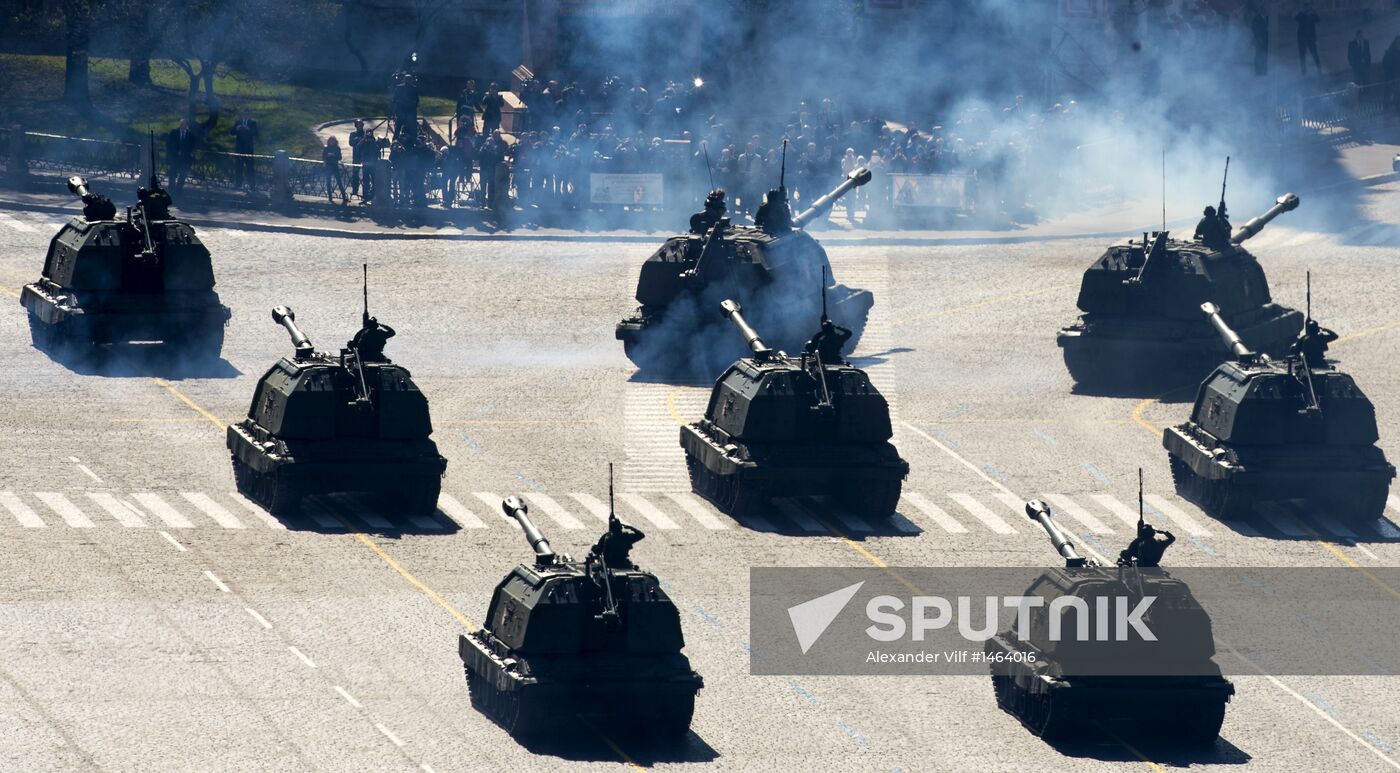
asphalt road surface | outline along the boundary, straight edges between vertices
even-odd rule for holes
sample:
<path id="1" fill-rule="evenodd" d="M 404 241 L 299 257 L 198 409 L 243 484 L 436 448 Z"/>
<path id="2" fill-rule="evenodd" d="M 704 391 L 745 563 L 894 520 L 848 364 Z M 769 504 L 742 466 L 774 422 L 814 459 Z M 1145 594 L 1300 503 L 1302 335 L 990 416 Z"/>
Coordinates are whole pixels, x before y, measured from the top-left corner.
<path id="1" fill-rule="evenodd" d="M 1150 517 L 1183 537 L 1166 557 L 1169 565 L 1370 567 L 1400 565 L 1400 529 L 1385 519 L 1348 536 L 1289 508 L 1256 512 L 1246 525 L 1224 525 L 1173 495 L 1159 428 L 1186 419 L 1191 389 L 1153 400 L 1072 395 L 1053 332 L 1073 318 L 1078 276 L 1105 245 L 1099 239 L 954 246 L 843 245 L 830 250 L 837 280 L 876 291 L 877 305 L 856 359 L 892 398 L 897 447 L 913 466 L 893 524 L 870 524 L 810 500 L 788 502 L 750 523 L 735 522 L 689 494 L 675 432 L 702 411 L 707 388 L 638 382 L 611 331 L 631 303 L 637 268 L 652 246 L 590 242 L 371 241 L 203 229 L 232 318 L 222 364 L 194 369 L 154 366 L 138 353 L 122 353 L 98 372 L 76 373 L 32 348 L 16 292 L 35 277 L 59 216 L 12 212 L 0 219 L 0 681 L 0 769 L 451 770 L 665 769 L 1152 770 L 1380 770 L 1400 767 L 1397 677 L 1239 676 L 1218 745 L 1199 754 L 1109 742 L 1061 749 L 1036 739 L 996 706 L 988 677 L 752 677 L 747 668 L 749 566 L 1045 566 L 1056 558 L 1044 535 L 1017 513 L 1025 498 L 1048 497 L 1086 547 L 1110 555 L 1130 539 L 1138 466 L 1145 467 Z M 546 752 L 524 748 L 469 706 L 456 637 L 482 619 L 495 582 L 531 552 L 497 507 L 504 494 L 523 493 L 556 548 L 582 555 L 600 530 L 608 462 L 617 462 L 620 514 L 648 532 L 633 557 L 666 581 L 681 611 L 689 656 L 706 681 L 685 747 L 631 750 L 597 727 L 597 742 Z M 223 426 L 244 416 L 257 378 L 292 347 L 268 309 L 287 303 L 318 347 L 337 350 L 359 325 L 361 262 L 371 263 L 370 311 L 399 331 L 387 349 L 430 397 L 438 445 L 450 463 L 438 514 L 398 532 L 350 502 L 322 501 L 304 521 L 282 524 L 235 495 Z M 1374 400 L 1388 457 L 1400 459 L 1400 307 L 1394 229 L 1303 230 L 1280 221 L 1253 242 L 1280 302 L 1302 308 L 1305 270 L 1314 270 L 1314 314 L 1342 335 L 1332 353 Z M 1400 500 L 1392 497 L 1388 517 L 1400 522 Z"/>

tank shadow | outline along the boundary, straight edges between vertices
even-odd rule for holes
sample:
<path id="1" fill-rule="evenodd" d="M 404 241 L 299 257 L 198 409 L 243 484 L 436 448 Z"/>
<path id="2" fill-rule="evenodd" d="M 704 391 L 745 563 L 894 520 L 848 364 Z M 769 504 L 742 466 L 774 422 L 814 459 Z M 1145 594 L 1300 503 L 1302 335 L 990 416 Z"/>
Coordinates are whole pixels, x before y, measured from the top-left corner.
<path id="1" fill-rule="evenodd" d="M 361 533 L 393 539 L 407 535 L 422 536 L 449 536 L 460 531 L 462 527 L 439 509 L 428 515 L 409 516 L 395 513 L 388 507 L 362 495 L 336 493 L 336 494 L 304 496 L 297 512 L 272 516 L 290 531 L 312 532 L 326 534 Z"/>
<path id="2" fill-rule="evenodd" d="M 1119 736 L 1120 740 L 1114 740 L 1115 736 L 1110 735 L 1099 739 L 1068 739 L 1047 743 L 1062 754 L 1071 757 L 1087 758 L 1101 761 L 1140 763 L 1147 760 L 1164 767 L 1188 767 L 1194 764 L 1239 765 L 1250 763 L 1252 756 L 1221 736 L 1211 746 L 1197 747 L 1183 746 L 1169 737 L 1130 735 Z"/>
<path id="3" fill-rule="evenodd" d="M 1071 389 L 1071 394 L 1083 396 L 1135 399 L 1133 398 L 1152 399 L 1165 404 L 1178 404 L 1193 402 L 1200 382 L 1182 383 L 1177 379 L 1164 379 L 1156 381 L 1145 380 L 1132 384 L 1088 384 L 1076 382 Z M 1210 374 L 1204 373 L 1201 380 Z"/>
<path id="4" fill-rule="evenodd" d="M 849 358 L 850 365 L 863 369 L 888 362 L 893 355 L 905 354 L 915 352 L 916 349 L 908 347 L 896 347 L 884 351 L 867 354 L 858 357 L 854 356 Z"/>
<path id="5" fill-rule="evenodd" d="M 739 524 L 752 531 L 796 537 L 829 537 L 835 535 L 859 542 L 871 537 L 916 537 L 924 533 L 923 529 L 897 511 L 888 519 L 854 515 L 827 496 L 770 499 L 763 513 L 734 518 Z"/>
<path id="6" fill-rule="evenodd" d="M 1351 547 L 1368 544 L 1400 544 L 1400 526 L 1384 515 L 1362 525 L 1351 523 L 1346 514 L 1308 507 L 1301 499 L 1257 503 L 1246 518 L 1234 520 L 1214 518 L 1216 522 L 1230 529 L 1240 536 L 1285 541 L 1316 541 L 1320 539 L 1336 544 Z"/>
<path id="7" fill-rule="evenodd" d="M 602 729 L 595 728 L 580 717 L 578 729 L 573 732 L 553 732 L 547 737 L 521 740 L 521 745 L 531 753 L 555 757 L 572 762 L 617 762 L 620 757 L 635 766 L 648 767 L 663 763 L 699 763 L 710 762 L 720 757 L 719 753 L 692 730 L 680 742 L 668 742 L 642 737 L 615 736 Z"/>
<path id="8" fill-rule="evenodd" d="M 242 375 L 239 370 L 223 358 L 181 354 L 160 344 L 128 344 L 98 346 L 81 353 L 67 353 L 40 349 L 53 361 L 77 374 L 124 378 L 157 377 L 170 379 L 209 378 L 227 379 Z"/>

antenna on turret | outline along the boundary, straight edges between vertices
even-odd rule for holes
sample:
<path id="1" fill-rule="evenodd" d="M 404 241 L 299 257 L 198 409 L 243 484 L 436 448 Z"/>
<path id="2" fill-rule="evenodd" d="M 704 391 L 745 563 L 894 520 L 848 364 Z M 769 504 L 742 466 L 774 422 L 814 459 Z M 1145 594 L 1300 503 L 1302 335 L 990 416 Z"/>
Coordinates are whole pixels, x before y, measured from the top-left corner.
<path id="1" fill-rule="evenodd" d="M 609 523 L 616 521 L 617 517 L 615 511 L 614 488 L 614 468 L 613 463 L 609 462 Z"/>
<path id="2" fill-rule="evenodd" d="M 1140 466 L 1138 470 L 1139 484 L 1139 516 L 1138 527 L 1140 532 L 1144 523 L 1144 497 L 1143 470 Z"/>
<path id="3" fill-rule="evenodd" d="M 149 187 L 153 190 L 159 189 L 160 187 L 156 169 L 156 159 L 154 133 L 153 130 L 148 130 L 149 134 L 150 175 L 150 183 Z"/>
<path id="4" fill-rule="evenodd" d="M 708 155 L 708 143 L 703 141 L 701 142 L 703 152 L 707 168 L 707 173 L 709 177 L 710 187 L 711 192 L 715 189 L 711 164 Z"/>
<path id="5" fill-rule="evenodd" d="M 1226 187 L 1228 179 L 1228 172 L 1230 157 L 1227 155 L 1224 173 L 1222 181 L 1222 188 L 1221 197 L 1217 213 L 1217 217 L 1222 220 L 1227 219 L 1226 200 Z"/>
<path id="6" fill-rule="evenodd" d="M 827 273 L 827 268 L 823 265 L 822 271 L 821 287 L 820 288 L 822 301 L 822 311 L 821 322 L 824 323 L 828 321 L 826 289 Z"/>
<path id="7" fill-rule="evenodd" d="M 1162 194 L 1161 198 L 1162 208 L 1162 231 L 1166 233 L 1166 162 L 1166 152 L 1164 146 L 1161 152 L 1161 182 Z"/>
<path id="8" fill-rule="evenodd" d="M 787 138 L 784 138 L 782 144 L 781 150 L 780 171 L 780 178 L 779 189 L 785 189 L 785 159 L 788 142 Z"/>
<path id="9" fill-rule="evenodd" d="M 1306 311 L 1305 322 L 1310 322 L 1312 318 L 1311 317 L 1311 271 L 1306 271 Z"/>
<path id="10" fill-rule="evenodd" d="M 370 316 L 368 311 L 367 270 L 367 262 L 362 264 L 363 274 L 363 304 L 362 325 L 369 325 Z"/>

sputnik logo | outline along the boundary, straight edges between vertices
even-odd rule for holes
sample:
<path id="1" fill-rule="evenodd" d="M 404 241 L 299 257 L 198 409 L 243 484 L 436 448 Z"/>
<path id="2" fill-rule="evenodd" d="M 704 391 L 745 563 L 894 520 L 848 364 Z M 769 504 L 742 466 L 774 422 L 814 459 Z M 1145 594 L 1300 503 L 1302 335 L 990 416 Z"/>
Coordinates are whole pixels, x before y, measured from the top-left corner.
<path id="1" fill-rule="evenodd" d="M 806 654 L 864 584 L 863 581 L 788 608 L 788 613 L 802 653 Z"/>

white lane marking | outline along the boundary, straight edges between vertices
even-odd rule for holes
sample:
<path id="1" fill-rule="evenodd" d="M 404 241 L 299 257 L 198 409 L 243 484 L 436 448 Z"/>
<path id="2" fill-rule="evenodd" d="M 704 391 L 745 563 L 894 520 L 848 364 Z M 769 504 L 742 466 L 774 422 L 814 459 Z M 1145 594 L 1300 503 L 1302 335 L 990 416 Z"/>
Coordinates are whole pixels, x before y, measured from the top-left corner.
<path id="1" fill-rule="evenodd" d="M 1047 494 L 1043 497 L 1058 511 L 1065 513 L 1079 522 L 1092 534 L 1111 534 L 1115 531 L 1104 522 L 1092 515 L 1067 496 L 1059 494 Z M 1025 511 L 1023 506 L 1021 512 Z"/>
<path id="2" fill-rule="evenodd" d="M 681 494 L 667 494 L 667 497 L 677 504 L 684 511 L 707 529 L 714 530 L 728 529 L 727 525 L 713 514 L 707 506 L 692 495 L 687 493 Z"/>
<path id="3" fill-rule="evenodd" d="M 627 504 L 658 528 L 665 530 L 679 529 L 679 525 L 663 512 L 639 495 L 630 493 L 618 494 L 618 498 Z"/>
<path id="4" fill-rule="evenodd" d="M 51 492 L 36 492 L 35 496 L 61 517 L 71 528 L 92 528 L 96 525 L 62 494 Z"/>
<path id="5" fill-rule="evenodd" d="M 1359 543 L 1354 543 L 1353 546 L 1360 552 L 1372 560 L 1380 562 L 1380 558 L 1375 554 L 1363 545 Z"/>
<path id="6" fill-rule="evenodd" d="M 233 500 L 241 505 L 253 515 L 261 520 L 270 528 L 275 529 L 286 530 L 286 525 L 255 503 L 249 500 L 241 494 L 237 492 L 230 492 L 229 495 Z"/>
<path id="7" fill-rule="evenodd" d="M 1125 523 L 1136 528 L 1138 513 L 1109 494 L 1094 494 L 1090 497 L 1098 502 L 1105 508 Z"/>
<path id="8" fill-rule="evenodd" d="M 534 504 L 561 527 L 567 529 L 584 529 L 584 524 L 564 508 L 555 500 L 547 495 L 538 493 L 530 493 L 524 495 L 527 500 Z"/>
<path id="9" fill-rule="evenodd" d="M 204 573 L 207 578 L 222 592 L 227 593 L 231 593 L 230 588 L 221 580 L 209 570 L 205 570 Z"/>
<path id="10" fill-rule="evenodd" d="M 589 494 L 579 493 L 569 495 L 577 501 L 592 515 L 607 524 L 609 517 L 609 507 L 597 498 Z"/>
<path id="11" fill-rule="evenodd" d="M 310 498 L 303 498 L 302 509 L 316 525 L 324 529 L 333 530 L 343 530 L 345 527 L 341 520 L 330 511 L 324 502 Z"/>
<path id="12" fill-rule="evenodd" d="M 386 726 L 381 723 L 376 723 L 376 728 L 382 733 L 397 747 L 402 747 L 406 744 L 390 731 Z"/>
<path id="13" fill-rule="evenodd" d="M 949 493 L 949 497 L 959 504 L 966 511 L 993 531 L 999 534 L 1012 534 L 1017 532 L 999 516 L 970 495 L 963 493 Z M 1016 496 L 1008 491 L 1008 495 L 1013 498 Z"/>
<path id="14" fill-rule="evenodd" d="M 101 478 L 95 474 L 92 470 L 82 463 L 75 457 L 70 457 L 70 459 L 78 468 L 82 472 L 92 479 L 94 481 L 100 484 L 103 482 Z"/>
<path id="15" fill-rule="evenodd" d="M 502 506 L 503 498 L 492 492 L 473 492 L 473 496 L 484 503 L 488 507 L 488 512 L 492 512 L 517 529 L 521 528 L 520 524 L 512 517 L 505 514 Z"/>
<path id="16" fill-rule="evenodd" d="M 434 769 L 426 763 L 424 763 L 419 766 L 424 773 L 436 773 Z"/>
<path id="17" fill-rule="evenodd" d="M 271 623 L 255 610 L 250 607 L 245 607 L 245 610 L 261 625 L 266 629 L 270 629 L 273 627 Z"/>
<path id="18" fill-rule="evenodd" d="M 88 492 L 87 496 L 109 514 L 123 526 L 134 528 L 143 528 L 147 526 L 139 511 L 127 503 L 108 493 L 98 492 Z"/>
<path id="19" fill-rule="evenodd" d="M 367 503 L 361 498 L 351 494 L 341 493 L 334 493 L 327 496 L 330 501 L 329 511 L 337 514 L 345 518 L 357 518 L 373 529 L 384 531 L 396 530 L 394 526 L 388 519 L 365 507 Z"/>
<path id="20" fill-rule="evenodd" d="M 801 530 L 811 533 L 827 533 L 829 530 L 809 514 L 799 502 L 789 499 L 773 499 L 773 503 L 781 513 L 798 526 Z"/>
<path id="21" fill-rule="evenodd" d="M 1325 530 L 1334 536 L 1346 539 L 1355 539 L 1357 534 L 1330 514 L 1325 513 L 1321 513 L 1313 516 L 1317 523 Z"/>
<path id="22" fill-rule="evenodd" d="M 832 503 L 826 507 L 849 531 L 869 533 L 875 531 L 870 523 L 858 515 L 847 511 L 839 505 Z M 818 501 L 809 498 L 805 501 L 812 509 L 820 511 L 821 506 Z"/>
<path id="23" fill-rule="evenodd" d="M 1148 494 L 1143 498 L 1146 504 L 1161 513 L 1169 520 L 1175 523 L 1189 535 L 1200 537 L 1206 537 L 1211 536 L 1211 532 L 1182 510 L 1163 497 L 1155 494 Z"/>
<path id="24" fill-rule="evenodd" d="M 438 506 L 443 512 L 463 528 L 485 528 L 486 524 L 474 513 L 464 506 L 461 502 L 451 495 L 443 493 L 439 496 Z"/>
<path id="25" fill-rule="evenodd" d="M 296 647 L 288 644 L 288 649 L 305 664 L 309 667 L 314 669 L 317 668 L 316 664 Z"/>
<path id="26" fill-rule="evenodd" d="M 921 493 L 906 493 L 902 495 L 902 500 L 912 505 L 941 528 L 952 534 L 963 534 L 968 533 L 968 529 L 955 519 L 950 516 L 939 506 L 926 499 Z"/>
<path id="27" fill-rule="evenodd" d="M 235 529 L 245 528 L 244 524 L 219 503 L 203 493 L 181 492 L 181 496 L 224 528 Z"/>
<path id="28" fill-rule="evenodd" d="M 989 476 L 986 472 L 955 452 L 943 443 L 906 421 L 900 421 L 901 424 L 919 436 L 930 442 L 973 472 L 985 481 L 1003 493 L 1014 496 L 1014 492 L 998 481 Z"/>
<path id="29" fill-rule="evenodd" d="M 132 495 L 140 504 L 163 521 L 169 526 L 175 528 L 193 528 L 194 524 L 155 493 L 137 493 Z"/>
<path id="30" fill-rule="evenodd" d="M 1384 751 L 1374 744 L 1365 740 L 1340 723 L 1337 719 L 1314 703 L 1290 688 L 1271 674 L 1263 674 L 1271 683 L 1310 708 L 1319 716 L 1331 724 L 1354 741 L 1371 751 L 1389 766 L 1400 771 L 1400 763 L 1393 759 Z"/>
<path id="31" fill-rule="evenodd" d="M 358 709 L 363 708 L 362 704 L 342 687 L 335 684 L 334 689 L 353 707 Z"/>
<path id="32" fill-rule="evenodd" d="M 187 548 L 183 545 L 166 531 L 160 530 L 159 534 L 180 552 L 187 552 Z"/>
<path id="33" fill-rule="evenodd" d="M 12 514 L 23 527 L 30 528 L 43 528 L 48 525 L 16 495 L 10 492 L 0 492 L 0 504 Z"/>
<path id="34" fill-rule="evenodd" d="M 0 223 L 8 227 L 21 232 L 30 233 L 38 233 L 37 229 L 6 214 L 0 212 Z"/>
<path id="35" fill-rule="evenodd" d="M 1303 537 L 1308 535 L 1308 531 L 1287 513 L 1281 511 L 1276 503 L 1266 502 L 1256 506 L 1255 510 L 1266 521 L 1281 533 L 1290 537 Z"/>

